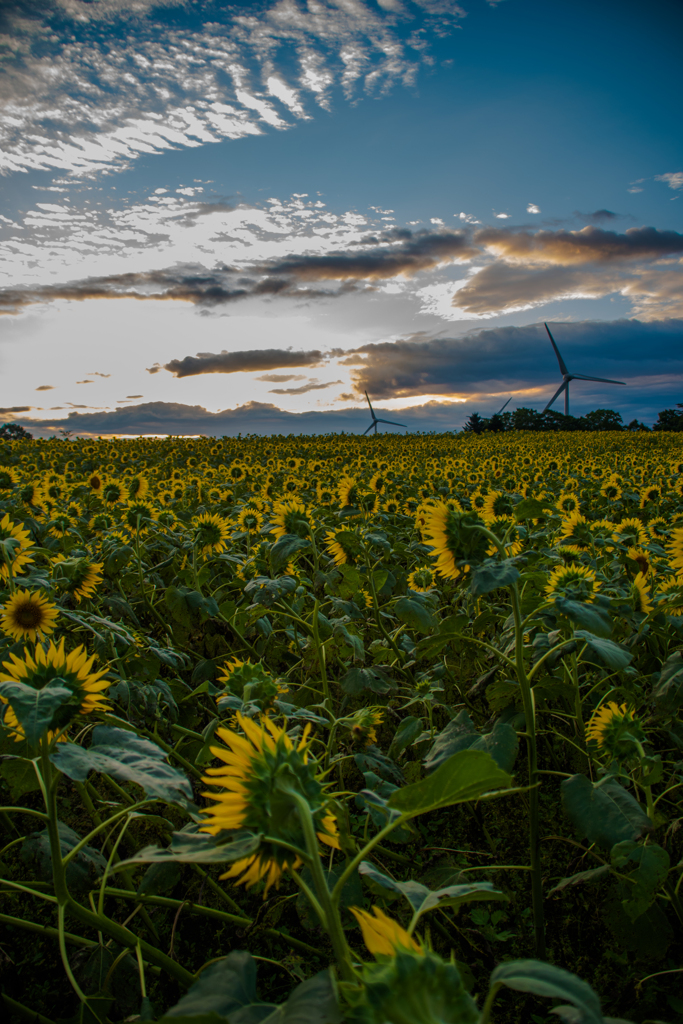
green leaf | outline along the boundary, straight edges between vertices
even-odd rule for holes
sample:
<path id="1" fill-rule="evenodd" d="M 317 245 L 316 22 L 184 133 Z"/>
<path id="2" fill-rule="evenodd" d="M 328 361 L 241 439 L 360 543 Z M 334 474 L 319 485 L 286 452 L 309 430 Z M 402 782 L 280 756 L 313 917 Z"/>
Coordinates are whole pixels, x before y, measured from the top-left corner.
<path id="1" fill-rule="evenodd" d="M 199 592 L 183 586 L 178 588 L 172 585 L 165 590 L 165 601 L 173 617 L 182 625 L 189 629 L 197 626 L 207 618 L 219 615 L 219 608 L 215 600 L 211 597 L 205 597 Z"/>
<path id="2" fill-rule="evenodd" d="M 0 693 L 9 703 L 24 731 L 28 743 L 33 746 L 37 745 L 41 737 L 48 731 L 63 727 L 77 714 L 81 703 L 80 697 L 64 685 L 58 676 L 53 682 L 40 689 L 18 682 L 7 682 L 0 684 Z"/>
<path id="3" fill-rule="evenodd" d="M 634 840 L 654 827 L 647 816 L 633 796 L 613 779 L 595 785 L 583 775 L 577 774 L 561 783 L 562 799 L 565 811 L 580 835 L 608 850 L 623 840 Z"/>
<path id="4" fill-rule="evenodd" d="M 507 901 L 508 897 L 488 882 L 452 885 L 432 892 L 428 887 L 416 881 L 398 882 L 379 871 L 369 861 L 363 861 L 359 866 L 359 873 L 383 888 L 401 894 L 409 903 L 414 914 L 420 916 L 432 909 L 448 907 L 458 908 L 463 903 L 475 901 Z"/>
<path id="5" fill-rule="evenodd" d="M 630 919 L 634 921 L 647 911 L 653 902 L 657 891 L 666 880 L 670 865 L 669 854 L 657 844 L 639 845 L 632 841 L 628 840 L 616 844 L 610 852 L 612 867 L 622 872 L 629 863 L 635 863 L 638 867 L 628 875 L 629 882 L 634 884 L 628 887 L 630 896 L 621 902 Z"/>
<path id="6" fill-rule="evenodd" d="M 244 589 L 245 594 L 249 597 L 250 601 L 270 608 L 278 600 L 295 591 L 297 587 L 297 582 L 293 577 L 285 576 L 274 579 L 268 577 L 260 576 L 248 582 Z"/>
<path id="7" fill-rule="evenodd" d="M 74 890 L 90 890 L 101 876 L 106 866 L 106 861 L 99 851 L 87 845 L 66 865 L 66 882 Z M 40 879 L 52 882 L 53 875 L 49 834 L 47 828 L 29 836 L 21 846 L 21 860 L 32 868 Z M 64 823 L 58 821 L 58 827 L 61 855 L 65 856 L 81 841 L 81 837 Z"/>
<path id="8" fill-rule="evenodd" d="M 512 585 L 518 580 L 520 575 L 518 570 L 511 559 L 500 560 L 488 559 L 474 569 L 470 589 L 472 595 L 476 597 L 499 588 Z"/>
<path id="9" fill-rule="evenodd" d="M 50 755 L 51 762 L 67 776 L 77 781 L 85 781 L 90 770 L 107 773 L 120 780 L 131 781 L 141 786 L 148 797 L 156 797 L 171 803 L 186 807 L 191 804 L 193 794 L 190 783 L 182 772 L 166 763 L 166 753 L 155 744 L 127 730 L 98 725 L 92 732 L 92 745 L 87 749 L 76 744 L 59 744 Z"/>
<path id="10" fill-rule="evenodd" d="M 549 891 L 549 895 L 562 891 L 567 888 L 576 886 L 585 883 L 590 883 L 603 878 L 610 873 L 609 865 L 604 864 L 598 867 L 586 870 L 562 879 L 554 888 Z"/>
<path id="11" fill-rule="evenodd" d="M 462 710 L 437 736 L 424 761 L 425 767 L 428 772 L 438 768 L 449 756 L 466 749 L 487 751 L 502 771 L 511 772 L 517 755 L 519 744 L 517 733 L 510 725 L 497 720 L 491 733 L 479 734 L 466 710 Z"/>
<path id="12" fill-rule="evenodd" d="M 491 755 L 482 751 L 465 750 L 453 755 L 425 779 L 396 791 L 389 799 L 389 806 L 411 817 L 426 813 L 437 808 L 477 799 L 487 792 L 509 788 L 512 782 L 511 777 L 497 766 Z"/>
<path id="13" fill-rule="evenodd" d="M 276 1008 L 274 1004 L 256 1003 L 256 961 L 247 951 L 233 951 L 224 959 L 210 965 L 203 970 L 198 979 L 176 1005 L 165 1013 L 160 1023 L 173 1022 L 177 1024 L 215 1024 L 230 1017 L 236 1021 L 261 1020 Z M 241 1012 L 246 1008 L 260 1009 L 260 1015 L 244 1018 Z"/>
<path id="14" fill-rule="evenodd" d="M 515 519 L 519 522 L 528 519 L 532 519 L 543 518 L 545 514 L 544 509 L 549 505 L 544 505 L 537 499 L 530 497 L 524 499 L 515 505 L 513 511 Z"/>
<path id="15" fill-rule="evenodd" d="M 341 686 L 344 693 L 351 695 L 357 694 L 365 690 L 382 694 L 397 688 L 391 683 L 385 671 L 378 665 L 366 667 L 355 667 L 346 672 L 341 681 Z"/>
<path id="16" fill-rule="evenodd" d="M 32 761 L 22 758 L 6 758 L 0 766 L 0 774 L 8 785 L 12 801 L 17 801 L 22 795 L 38 790 L 40 786 Z"/>
<path id="17" fill-rule="evenodd" d="M 600 637 L 608 637 L 612 631 L 612 623 L 606 611 L 599 606 L 558 597 L 554 602 L 558 612 Z"/>
<path id="18" fill-rule="evenodd" d="M 413 716 L 409 716 L 401 721 L 395 733 L 388 752 L 389 757 L 395 758 L 413 742 L 421 733 L 423 728 L 423 724 L 422 720 Z"/>
<path id="19" fill-rule="evenodd" d="M 338 1004 L 329 969 L 318 973 L 297 986 L 290 995 L 285 1004 L 279 1007 L 270 1015 L 263 1020 L 261 1024 L 341 1024 L 343 1017 Z M 243 1024 L 241 1019 L 234 1024 Z"/>
<path id="20" fill-rule="evenodd" d="M 679 650 L 669 657 L 662 668 L 658 682 L 653 691 L 652 696 L 654 700 L 655 710 L 660 715 L 673 715 L 683 704 L 683 656 Z"/>
<path id="21" fill-rule="evenodd" d="M 434 617 L 430 602 L 420 595 L 411 592 L 409 596 L 405 596 L 398 599 L 395 605 L 395 611 L 398 618 L 412 629 L 415 629 L 422 633 L 427 633 L 438 626 L 438 622 Z"/>
<path id="22" fill-rule="evenodd" d="M 270 553 L 270 560 L 271 570 L 275 576 L 291 559 L 296 553 L 303 550 L 310 549 L 311 543 L 309 539 L 302 538 L 294 534 L 285 534 L 272 547 Z"/>
<path id="23" fill-rule="evenodd" d="M 115 548 L 106 558 L 104 564 L 104 569 L 107 576 L 116 577 L 132 558 L 134 554 L 134 550 L 131 546 L 126 545 Z"/>
<path id="24" fill-rule="evenodd" d="M 566 1000 L 582 1012 L 581 1024 L 603 1024 L 603 1020 L 599 998 L 590 986 L 575 975 L 561 968 L 535 960 L 519 960 L 500 964 L 491 974 L 489 986 L 504 985 L 517 991 L 526 992 L 541 996 Z"/>
<path id="25" fill-rule="evenodd" d="M 623 669 L 630 664 L 633 659 L 633 655 L 620 645 L 610 640 L 599 637 L 585 630 L 574 630 L 574 636 L 585 641 L 589 650 L 596 655 L 611 668 L 615 670 Z"/>
<path id="26" fill-rule="evenodd" d="M 162 862 L 152 863 L 144 874 L 137 891 L 137 895 L 159 895 L 173 889 L 182 876 L 182 868 L 177 861 Z"/>
<path id="27" fill-rule="evenodd" d="M 203 833 L 177 832 L 172 835 L 171 845 L 166 848 L 151 846 L 143 848 L 130 858 L 119 863 L 114 870 L 117 871 L 129 866 L 145 863 L 157 864 L 167 862 L 190 863 L 229 863 L 250 856 L 258 850 L 260 843 L 260 835 L 251 835 L 218 844 L 213 836 Z"/>

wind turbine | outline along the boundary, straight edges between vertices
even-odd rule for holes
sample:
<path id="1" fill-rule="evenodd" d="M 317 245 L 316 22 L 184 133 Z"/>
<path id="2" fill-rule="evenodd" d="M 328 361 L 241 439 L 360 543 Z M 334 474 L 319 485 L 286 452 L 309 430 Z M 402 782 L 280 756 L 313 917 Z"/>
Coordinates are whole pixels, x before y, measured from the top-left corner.
<path id="1" fill-rule="evenodd" d="M 543 411 L 546 412 L 552 405 L 556 399 L 563 391 L 565 392 L 564 405 L 564 415 L 569 416 L 569 383 L 573 380 L 580 380 L 623 385 L 625 386 L 625 382 L 621 382 L 609 379 L 593 377 L 580 374 L 573 374 L 569 373 L 551 333 L 547 323 L 544 324 L 557 358 L 560 370 L 563 376 L 563 381 Z"/>
<path id="2" fill-rule="evenodd" d="M 397 423 L 393 421 L 388 421 L 384 419 L 377 418 L 375 414 L 369 398 L 367 392 L 364 393 L 369 406 L 372 418 L 371 424 L 363 434 L 365 437 L 374 427 L 374 432 L 377 433 L 377 424 L 381 423 L 403 427 L 407 429 L 407 425 Z"/>
<path id="3" fill-rule="evenodd" d="M 497 415 L 501 415 L 511 400 L 511 395 L 501 408 L 497 414 Z"/>

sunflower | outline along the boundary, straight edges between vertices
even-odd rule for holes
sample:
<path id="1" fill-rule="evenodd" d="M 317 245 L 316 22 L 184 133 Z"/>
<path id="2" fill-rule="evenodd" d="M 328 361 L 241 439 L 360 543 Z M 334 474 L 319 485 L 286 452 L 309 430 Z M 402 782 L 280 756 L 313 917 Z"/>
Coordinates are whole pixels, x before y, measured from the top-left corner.
<path id="1" fill-rule="evenodd" d="M 545 589 L 545 593 L 550 600 L 554 601 L 558 598 L 565 598 L 587 602 L 591 602 L 601 585 L 593 571 L 585 566 L 574 563 L 557 567 L 551 574 Z"/>
<path id="2" fill-rule="evenodd" d="M 653 605 L 650 592 L 647 586 L 647 577 L 643 572 L 639 572 L 631 584 L 631 597 L 634 602 L 635 610 L 636 611 L 646 615 L 653 611 Z"/>
<path id="3" fill-rule="evenodd" d="M 343 529 L 339 529 L 334 531 L 327 531 L 325 535 L 325 546 L 328 553 L 337 566 L 349 563 L 354 565 L 358 550 L 358 546 L 355 540 L 358 536 L 350 531 Z"/>
<path id="4" fill-rule="evenodd" d="M 600 749 L 604 749 L 614 757 L 620 757 L 627 756 L 634 752 L 633 739 L 642 742 L 646 739 L 640 722 L 628 708 L 626 704 L 618 705 L 615 701 L 601 706 L 594 711 L 586 729 L 586 737 L 588 742 L 595 745 Z"/>
<path id="5" fill-rule="evenodd" d="M 643 545 L 647 543 L 647 534 L 642 522 L 638 519 L 633 518 L 624 520 L 620 523 L 615 525 L 614 529 L 616 538 L 623 544 L 627 546 Z"/>
<path id="6" fill-rule="evenodd" d="M 662 603 L 667 614 L 677 617 L 683 615 L 683 577 L 679 576 L 674 579 L 667 581 L 658 591 L 657 597 L 662 599 Z"/>
<path id="7" fill-rule="evenodd" d="M 115 523 L 113 516 L 105 512 L 100 512 L 91 518 L 88 525 L 90 530 L 94 533 L 97 534 L 103 533 L 112 528 Z"/>
<path id="8" fill-rule="evenodd" d="M 213 554 L 219 554 L 226 550 L 230 534 L 230 525 L 217 514 L 205 513 L 193 520 L 194 534 L 194 542 L 200 555 L 207 557 Z M 162 513 L 163 517 L 174 513 Z"/>
<path id="9" fill-rule="evenodd" d="M 651 540 L 656 541 L 661 541 L 667 539 L 669 535 L 669 525 L 665 519 L 661 517 L 656 517 L 647 523 L 647 532 Z"/>
<path id="10" fill-rule="evenodd" d="M 133 534 L 137 533 L 141 536 L 149 532 L 155 522 L 157 515 L 157 510 L 149 503 L 142 500 L 135 499 L 126 503 L 123 513 L 123 523 Z"/>
<path id="11" fill-rule="evenodd" d="M 401 504 L 398 499 L 392 498 L 382 503 L 381 507 L 383 512 L 395 516 L 401 514 Z"/>
<path id="12" fill-rule="evenodd" d="M 511 515 L 499 515 L 487 521 L 486 525 L 489 530 L 496 535 L 501 542 L 507 537 L 505 541 L 505 547 L 509 555 L 516 556 L 521 552 L 523 545 L 519 530 Z M 498 547 L 492 541 L 486 552 L 490 556 L 494 556 L 498 554 Z"/>
<path id="13" fill-rule="evenodd" d="M 301 502 L 291 499 L 276 503 L 273 508 L 273 514 L 271 520 L 272 531 L 277 540 L 288 534 L 295 535 L 305 538 L 309 536 L 312 524 L 305 505 Z"/>
<path id="14" fill-rule="evenodd" d="M 569 492 L 562 495 L 557 502 L 557 508 L 567 514 L 579 511 L 580 505 L 578 496 L 574 492 Z"/>
<path id="15" fill-rule="evenodd" d="M 20 488 L 19 495 L 23 504 L 27 505 L 32 511 L 40 510 L 43 497 L 42 491 L 39 485 L 33 483 L 29 483 Z"/>
<path id="16" fill-rule="evenodd" d="M 461 513 L 451 510 L 444 502 L 439 502 L 429 508 L 426 518 L 424 533 L 426 542 L 434 548 L 431 557 L 436 559 L 436 570 L 447 579 L 456 579 L 469 563 L 483 560 L 489 545 L 488 539 L 476 527 L 483 524 L 475 512 Z"/>
<path id="17" fill-rule="evenodd" d="M 562 522 L 560 530 L 563 545 L 577 554 L 585 550 L 590 551 L 593 545 L 593 538 L 591 532 L 590 526 L 584 516 L 577 511 L 572 513 L 566 518 Z"/>
<path id="18" fill-rule="evenodd" d="M 79 603 L 84 598 L 92 597 L 103 578 L 102 570 L 104 564 L 91 562 L 86 558 L 79 557 L 66 558 L 61 552 L 53 560 L 53 578 L 62 591 L 69 594 Z"/>
<path id="19" fill-rule="evenodd" d="M 659 502 L 662 492 L 660 486 L 648 486 L 641 491 L 640 498 L 640 508 L 643 509 L 649 503 Z"/>
<path id="20" fill-rule="evenodd" d="M 340 505 L 343 508 L 357 505 L 358 501 L 358 486 L 355 478 L 348 476 L 343 476 L 339 482 L 337 491 Z"/>
<path id="21" fill-rule="evenodd" d="M 248 507 L 244 507 L 239 513 L 237 517 L 237 525 L 245 532 L 251 534 L 258 534 L 262 527 L 264 522 L 263 513 L 256 509 Z"/>
<path id="22" fill-rule="evenodd" d="M 92 493 L 98 496 L 102 494 L 106 482 L 106 478 L 98 472 L 93 472 L 88 477 L 86 481 L 86 485 Z"/>
<path id="23" fill-rule="evenodd" d="M 626 556 L 629 560 L 636 563 L 640 574 L 647 575 L 650 571 L 651 567 L 650 556 L 648 552 L 641 548 L 633 546 L 628 548 Z"/>
<path id="24" fill-rule="evenodd" d="M 143 475 L 137 475 L 130 480 L 128 487 L 128 496 L 129 500 L 141 501 L 149 491 L 149 480 Z"/>
<path id="25" fill-rule="evenodd" d="M 510 496 L 501 492 L 495 491 L 491 491 L 486 497 L 481 508 L 481 513 L 482 517 L 487 523 L 501 516 L 507 516 L 511 515 L 513 508 L 512 502 Z"/>
<path id="26" fill-rule="evenodd" d="M 381 909 L 377 906 L 373 906 L 372 913 L 356 907 L 349 908 L 358 921 L 366 948 L 375 956 L 384 956 L 395 957 L 398 952 L 407 951 L 419 954 L 425 953 L 423 947 L 397 922 L 391 918 Z"/>
<path id="27" fill-rule="evenodd" d="M 105 503 L 111 505 L 125 501 L 125 491 L 123 485 L 115 481 L 108 481 L 102 489 L 102 498 Z"/>
<path id="28" fill-rule="evenodd" d="M 376 726 L 381 724 L 384 714 L 384 709 L 380 707 L 364 707 L 355 712 L 351 720 L 350 733 L 352 741 L 363 746 L 369 746 L 377 743 Z"/>
<path id="29" fill-rule="evenodd" d="M 210 751 L 223 763 L 220 767 L 207 769 L 203 782 L 220 788 L 218 792 L 208 792 L 203 795 L 218 802 L 207 808 L 202 830 L 215 836 L 223 830 L 248 829 L 300 847 L 304 844 L 297 801 L 291 791 L 306 800 L 311 811 L 319 841 L 339 850 L 336 819 L 329 810 L 321 778 L 316 774 L 317 763 L 310 758 L 310 722 L 306 726 L 296 747 L 284 729 L 277 726 L 265 715 L 259 724 L 237 712 L 236 720 L 244 735 L 224 728 L 217 729 L 216 734 L 225 746 L 211 746 Z M 221 878 L 236 878 L 236 884 L 252 885 L 265 879 L 264 899 L 273 884 L 277 887 L 285 871 L 299 867 L 302 863 L 296 852 L 276 844 L 263 841 L 255 854 L 237 861 Z"/>
<path id="30" fill-rule="evenodd" d="M 58 538 L 63 538 L 70 533 L 74 524 L 70 516 L 66 514 L 62 514 L 56 516 L 51 522 L 50 528 L 48 532 L 52 536 Z"/>
<path id="31" fill-rule="evenodd" d="M 415 593 L 427 593 L 436 587 L 436 577 L 435 572 L 430 566 L 420 566 L 411 573 L 408 577 L 408 588 Z"/>
<path id="32" fill-rule="evenodd" d="M 622 489 L 617 482 L 610 479 L 604 483 L 600 490 L 601 495 L 610 501 L 618 501 L 622 496 Z"/>
<path id="33" fill-rule="evenodd" d="M 677 570 L 683 570 L 683 528 L 679 527 L 671 531 L 668 548 L 668 553 L 671 566 Z"/>
<path id="34" fill-rule="evenodd" d="M 51 639 L 47 648 L 38 644 L 34 657 L 25 649 L 21 658 L 14 654 L 10 655 L 11 660 L 3 663 L 4 673 L 0 673 L 0 683 L 21 683 L 39 691 L 55 683 L 71 691 L 72 700 L 56 709 L 48 726 L 48 734 L 64 727 L 78 713 L 87 714 L 108 709 L 108 704 L 102 694 L 111 684 L 103 678 L 107 670 L 92 672 L 95 655 L 89 657 L 84 647 L 80 646 L 67 654 L 64 649 L 65 642 L 63 638 L 57 647 Z M 12 731 L 16 742 L 24 739 L 24 731 L 11 707 L 5 711 L 4 724 Z M 10 703 L 7 699 L 0 696 L 2 703 Z"/>
<path id="35" fill-rule="evenodd" d="M 29 552 L 33 544 L 28 532 L 19 525 L 10 520 L 9 514 L 6 514 L 0 522 L 0 541 L 12 540 L 19 542 L 15 545 L 9 545 L 4 548 L 0 558 L 0 578 L 9 579 L 10 569 L 13 576 L 23 573 L 25 565 L 34 561 Z"/>
<path id="36" fill-rule="evenodd" d="M 317 490 L 317 499 L 319 504 L 327 506 L 332 505 L 336 500 L 335 490 L 330 486 L 318 483 Z"/>
<path id="37" fill-rule="evenodd" d="M 42 595 L 25 589 L 16 591 L 2 608 L 2 615 L 1 622 L 4 632 L 9 635 L 17 642 L 27 638 L 35 642 L 39 634 L 45 635 L 53 632 L 58 613 L 56 606 L 50 602 Z"/>
<path id="38" fill-rule="evenodd" d="M 2 467 L 0 470 L 0 491 L 10 490 L 15 486 L 18 481 L 18 478 L 15 472 L 11 469 L 7 467 Z"/>

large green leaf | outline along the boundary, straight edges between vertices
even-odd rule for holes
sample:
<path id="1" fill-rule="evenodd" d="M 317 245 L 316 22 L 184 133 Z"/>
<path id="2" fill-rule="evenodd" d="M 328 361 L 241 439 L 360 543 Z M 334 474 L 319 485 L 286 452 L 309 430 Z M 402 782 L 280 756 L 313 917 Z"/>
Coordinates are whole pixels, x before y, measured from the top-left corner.
<path id="1" fill-rule="evenodd" d="M 464 750 L 453 755 L 425 779 L 394 792 L 388 802 L 390 807 L 412 817 L 443 807 L 480 798 L 484 793 L 509 788 L 512 782 L 510 775 L 499 767 L 488 752 L 473 750 Z"/>
<path id="2" fill-rule="evenodd" d="M 623 647 L 613 641 L 597 636 L 586 630 L 575 630 L 574 636 L 586 642 L 588 649 L 612 669 L 617 670 L 627 667 L 633 659 L 632 654 Z"/>
<path id="3" fill-rule="evenodd" d="M 66 881 L 71 888 L 77 890 L 89 890 L 101 876 L 106 866 L 106 861 L 99 851 L 89 846 L 85 846 L 68 863 L 66 869 Z M 22 845 L 21 858 L 24 863 L 30 866 L 39 878 L 48 881 L 52 881 L 52 866 L 50 840 L 48 830 L 44 829 L 29 836 Z M 58 821 L 58 827 L 61 855 L 65 856 L 81 841 L 81 837 L 64 823 Z"/>
<path id="4" fill-rule="evenodd" d="M 405 596 L 398 599 L 395 605 L 395 612 L 399 619 L 412 629 L 415 629 L 422 633 L 427 633 L 438 625 L 433 613 L 431 602 L 420 595 L 411 592 L 410 596 Z"/>
<path id="5" fill-rule="evenodd" d="M 610 849 L 616 844 L 624 840 L 634 840 L 654 827 L 634 797 L 615 780 L 594 784 L 583 775 L 577 774 L 561 783 L 562 800 L 566 813 L 582 836 L 606 849 Z"/>
<path id="6" fill-rule="evenodd" d="M 490 754 L 498 766 L 505 771 L 511 771 L 515 761 L 519 745 L 517 733 L 510 725 L 497 720 L 491 733 L 479 734 L 466 710 L 462 710 L 437 736 L 424 761 L 426 770 L 431 771 L 437 768 L 451 755 L 466 749 L 486 751 Z"/>
<path id="7" fill-rule="evenodd" d="M 478 596 L 503 587 L 512 585 L 518 580 L 520 575 L 518 570 L 511 559 L 500 560 L 488 559 L 474 569 L 470 589 L 473 596 Z"/>
<path id="8" fill-rule="evenodd" d="M 87 748 L 71 743 L 58 744 L 49 757 L 54 765 L 68 777 L 77 781 L 85 781 L 90 770 L 106 773 L 120 780 L 131 781 L 141 786 L 148 797 L 155 797 L 187 808 L 193 797 L 191 785 L 183 773 L 165 762 L 166 754 L 155 744 L 126 730 L 105 726 L 99 726 L 93 730 L 91 746 Z"/>
<path id="9" fill-rule="evenodd" d="M 537 499 L 532 497 L 528 497 L 519 502 L 514 506 L 513 513 L 515 518 L 518 522 L 530 519 L 542 518 L 545 514 L 544 510 L 548 507 L 549 498 L 545 505 Z"/>
<path id="10" fill-rule="evenodd" d="M 657 891 L 666 880 L 670 865 L 669 853 L 656 844 L 640 845 L 630 840 L 626 840 L 615 845 L 610 852 L 612 867 L 622 872 L 631 863 L 635 863 L 638 867 L 627 876 L 632 886 L 629 897 L 622 901 L 623 908 L 633 922 L 647 911 L 653 902 Z"/>
<path id="11" fill-rule="evenodd" d="M 391 683 L 385 670 L 378 666 L 369 666 L 367 667 L 355 667 L 348 670 L 341 680 L 341 687 L 345 694 L 354 695 L 360 693 L 364 690 L 369 690 L 375 693 L 383 694 L 395 689 L 395 685 Z"/>
<path id="12" fill-rule="evenodd" d="M 608 637 L 612 631 L 612 623 L 606 611 L 600 606 L 558 597 L 555 601 L 555 606 L 558 612 L 600 637 Z"/>
<path id="13" fill-rule="evenodd" d="M 561 968 L 535 960 L 519 960 L 500 964 L 491 974 L 489 986 L 504 985 L 515 990 L 550 998 L 558 998 L 566 1000 L 580 1011 L 581 1017 L 574 1015 L 573 1020 L 582 1024 L 603 1024 L 603 1020 L 599 998 L 590 986 L 575 975 Z M 573 1019 L 567 1015 L 562 1015 L 565 1020 Z"/>
<path id="14" fill-rule="evenodd" d="M 24 731 L 27 741 L 33 746 L 37 745 L 41 737 L 49 731 L 63 727 L 77 714 L 82 699 L 57 678 L 40 690 L 21 682 L 7 682 L 0 684 L 0 693 L 9 703 Z"/>
<path id="15" fill-rule="evenodd" d="M 40 786 L 35 770 L 33 761 L 23 758 L 6 757 L 0 765 L 0 774 L 9 787 L 11 798 L 14 802 L 25 794 L 38 790 Z"/>
<path id="16" fill-rule="evenodd" d="M 250 835 L 227 842 L 219 843 L 211 836 L 205 833 L 175 832 L 169 847 L 146 846 L 128 859 L 119 863 L 114 870 L 117 871 L 129 866 L 145 863 L 155 864 L 168 862 L 187 863 L 229 863 L 250 856 L 258 850 L 260 843 L 260 835 Z"/>
<path id="17" fill-rule="evenodd" d="M 413 912 L 420 916 L 434 908 L 457 907 L 466 902 L 479 901 L 508 901 L 508 896 L 493 887 L 492 883 L 487 882 L 453 885 L 433 891 L 426 886 L 416 881 L 398 882 L 378 870 L 370 862 L 364 861 L 359 866 L 359 873 L 383 888 L 401 894 L 409 903 Z"/>
<path id="18" fill-rule="evenodd" d="M 658 683 L 655 687 L 652 695 L 654 700 L 656 712 L 661 715 L 673 715 L 683 704 L 683 656 L 679 650 L 668 658 L 661 671 Z"/>
<path id="19" fill-rule="evenodd" d="M 294 534 L 285 534 L 272 547 L 270 553 L 270 561 L 271 569 L 274 574 L 281 571 L 296 553 L 302 550 L 310 549 L 311 544 L 310 540 L 298 536 Z"/>
<path id="20" fill-rule="evenodd" d="M 178 1003 L 161 1018 L 159 1024 L 253 1024 L 341 1024 L 342 1019 L 329 971 L 320 972 L 296 987 L 282 1006 L 260 1000 L 256 992 L 256 962 L 249 952 L 233 951 L 225 958 L 207 967 Z"/>
<path id="21" fill-rule="evenodd" d="M 396 730 L 388 752 L 389 757 L 395 758 L 413 742 L 420 735 L 423 730 L 423 724 L 422 720 L 413 716 L 406 716 L 400 723 Z"/>
<path id="22" fill-rule="evenodd" d="M 182 625 L 189 629 L 195 627 L 208 618 L 219 614 L 219 608 L 215 600 L 211 597 L 204 597 L 200 592 L 184 586 L 178 587 L 170 585 L 165 592 L 165 602 L 174 618 Z"/>

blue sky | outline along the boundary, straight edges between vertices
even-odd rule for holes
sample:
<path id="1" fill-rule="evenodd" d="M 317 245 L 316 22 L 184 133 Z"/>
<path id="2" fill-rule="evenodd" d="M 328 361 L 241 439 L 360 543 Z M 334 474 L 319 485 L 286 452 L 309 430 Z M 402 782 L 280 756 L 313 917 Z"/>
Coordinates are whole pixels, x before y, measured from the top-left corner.
<path id="1" fill-rule="evenodd" d="M 288 0 L 237 4 L 144 0 L 10 0 L 0 11 L 0 367 L 2 419 L 28 423 L 47 436 L 66 424 L 82 434 L 123 433 L 354 430 L 365 424 L 364 390 L 413 429 L 451 429 L 475 410 L 488 414 L 505 402 L 542 408 L 559 385 L 557 366 L 542 325 L 547 320 L 571 370 L 627 381 L 627 388 L 573 384 L 572 412 L 607 406 L 648 421 L 681 398 L 683 321 L 683 163 L 678 125 L 681 4 L 518 0 Z"/>

